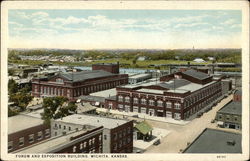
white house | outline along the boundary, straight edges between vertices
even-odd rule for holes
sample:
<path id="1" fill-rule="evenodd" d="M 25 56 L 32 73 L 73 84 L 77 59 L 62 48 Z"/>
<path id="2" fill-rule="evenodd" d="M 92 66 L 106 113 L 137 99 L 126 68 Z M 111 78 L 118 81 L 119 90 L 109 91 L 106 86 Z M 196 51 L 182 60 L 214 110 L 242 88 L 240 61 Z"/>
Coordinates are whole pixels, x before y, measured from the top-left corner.
<path id="1" fill-rule="evenodd" d="M 206 61 L 201 58 L 196 58 L 192 61 L 199 63 L 205 62 Z"/>

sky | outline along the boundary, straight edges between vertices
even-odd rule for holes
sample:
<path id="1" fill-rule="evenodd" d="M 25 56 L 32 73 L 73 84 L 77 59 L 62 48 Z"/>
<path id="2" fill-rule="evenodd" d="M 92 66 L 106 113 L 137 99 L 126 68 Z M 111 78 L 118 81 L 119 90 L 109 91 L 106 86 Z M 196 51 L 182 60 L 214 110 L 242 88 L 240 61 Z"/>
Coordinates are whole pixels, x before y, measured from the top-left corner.
<path id="1" fill-rule="evenodd" d="M 85 10 L 9 10 L 8 15 L 8 23 L 9 37 L 8 48 L 50 48 L 73 49 L 170 49 L 195 48 L 241 48 L 241 10 Z"/>

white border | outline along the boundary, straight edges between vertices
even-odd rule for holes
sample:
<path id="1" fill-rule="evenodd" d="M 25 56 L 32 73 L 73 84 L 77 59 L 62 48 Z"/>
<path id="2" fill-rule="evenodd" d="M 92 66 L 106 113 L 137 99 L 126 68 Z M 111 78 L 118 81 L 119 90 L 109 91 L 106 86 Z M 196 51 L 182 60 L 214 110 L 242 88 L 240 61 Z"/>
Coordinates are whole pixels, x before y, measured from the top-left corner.
<path id="1" fill-rule="evenodd" d="M 243 154 L 174 154 L 170 153 L 162 154 L 127 154 L 128 158 L 118 160 L 222 160 L 247 160 L 249 157 L 249 53 L 249 6 L 247 1 L 197 1 L 173 1 L 169 2 L 163 1 L 107 1 L 87 1 L 83 2 L 75 1 L 62 1 L 58 2 L 54 1 L 15 1 L 14 2 L 8 1 L 3 1 L 1 8 L 1 79 L 1 149 L 1 159 L 6 160 L 17 160 L 14 154 L 7 154 L 7 107 L 7 80 L 8 82 L 7 73 L 7 62 L 8 24 L 8 9 L 160 9 L 182 9 L 215 10 L 228 10 L 230 9 L 242 11 L 242 58 L 243 78 L 242 76 L 243 84 L 243 114 L 242 119 L 243 123 L 242 128 L 242 136 Z M 105 158 L 105 160 L 116 160 L 113 158 Z M 218 156 L 225 156 L 225 158 L 218 158 Z M 27 160 L 27 158 L 17 159 L 20 160 Z M 93 160 L 104 160 L 102 159 L 90 159 Z M 58 158 L 55 160 L 66 160 Z M 35 160 L 42 160 L 39 158 Z"/>

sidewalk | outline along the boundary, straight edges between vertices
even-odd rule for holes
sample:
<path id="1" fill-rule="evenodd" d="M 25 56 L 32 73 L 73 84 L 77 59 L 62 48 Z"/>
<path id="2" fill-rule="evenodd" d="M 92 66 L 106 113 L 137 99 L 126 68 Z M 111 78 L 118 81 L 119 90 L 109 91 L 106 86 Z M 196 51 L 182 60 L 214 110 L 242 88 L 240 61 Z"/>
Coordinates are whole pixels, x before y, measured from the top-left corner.
<path id="1" fill-rule="evenodd" d="M 132 117 L 137 115 L 139 118 L 152 120 L 157 121 L 169 123 L 181 125 L 185 125 L 191 121 L 177 120 L 170 118 L 163 117 L 149 116 L 150 115 L 134 112 L 127 112 L 123 111 L 121 112 L 117 110 L 110 110 L 103 108 L 97 108 L 96 110 L 97 112 L 101 112 L 108 113 L 108 112 L 112 114 L 119 115 L 128 116 Z"/>

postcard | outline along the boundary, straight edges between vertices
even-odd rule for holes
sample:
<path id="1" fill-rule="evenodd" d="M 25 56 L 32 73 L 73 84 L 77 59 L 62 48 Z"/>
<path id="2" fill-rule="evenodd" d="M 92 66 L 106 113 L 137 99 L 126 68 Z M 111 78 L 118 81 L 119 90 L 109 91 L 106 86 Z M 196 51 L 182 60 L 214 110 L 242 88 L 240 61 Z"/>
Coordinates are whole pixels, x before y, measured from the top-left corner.
<path id="1" fill-rule="evenodd" d="M 247 1 L 86 1 L 3 1 L 1 8 L 1 108 L 1 159 L 6 160 L 249 160 L 249 5 Z"/>

